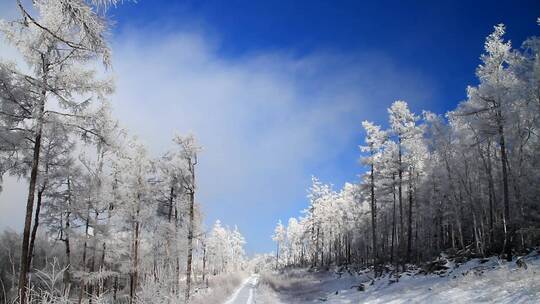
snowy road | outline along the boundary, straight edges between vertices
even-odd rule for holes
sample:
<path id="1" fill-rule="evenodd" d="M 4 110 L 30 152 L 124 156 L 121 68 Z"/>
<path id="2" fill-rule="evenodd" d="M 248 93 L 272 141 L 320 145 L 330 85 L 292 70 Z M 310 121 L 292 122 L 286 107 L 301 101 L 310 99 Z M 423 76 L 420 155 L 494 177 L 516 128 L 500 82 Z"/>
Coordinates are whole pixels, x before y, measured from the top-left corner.
<path id="1" fill-rule="evenodd" d="M 236 291 L 231 297 L 225 304 L 253 304 L 254 294 L 258 283 L 259 277 L 258 275 L 254 274 L 247 279 Z"/>

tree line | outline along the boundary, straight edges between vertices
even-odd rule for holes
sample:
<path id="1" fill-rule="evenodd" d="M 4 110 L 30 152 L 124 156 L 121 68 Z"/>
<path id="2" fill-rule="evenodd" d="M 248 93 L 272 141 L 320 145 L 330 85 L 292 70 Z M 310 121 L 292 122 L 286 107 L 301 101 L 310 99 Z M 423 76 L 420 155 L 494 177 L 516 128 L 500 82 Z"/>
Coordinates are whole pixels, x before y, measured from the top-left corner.
<path id="1" fill-rule="evenodd" d="M 6 41 L 20 52 L 24 65 L 0 59 L 0 177 L 9 175 L 28 181 L 27 201 L 22 235 L 6 230 L 0 237 L 0 303 L 109 303 L 118 301 L 133 303 L 187 303 L 195 289 L 207 280 L 207 276 L 241 269 L 244 263 L 243 238 L 239 231 L 217 226 L 209 233 L 204 232 L 201 210 L 196 200 L 196 171 L 200 147 L 193 136 L 174 135 L 171 149 L 158 158 L 151 157 L 143 144 L 124 130 L 112 115 L 109 97 L 115 88 L 111 79 L 100 76 L 100 64 L 107 70 L 112 66 L 110 50 L 105 37 L 110 26 L 105 13 L 109 5 L 116 5 L 116 0 L 66 1 L 33 0 L 31 8 L 17 0 L 20 19 L 0 22 L 0 30 Z"/>
<path id="2" fill-rule="evenodd" d="M 367 170 L 358 183 L 348 183 L 338 191 L 314 177 L 308 192 L 309 206 L 299 218 L 291 218 L 285 226 L 279 222 L 272 237 L 277 245 L 277 265 L 309 265 L 317 267 L 346 264 L 381 267 L 393 265 L 398 269 L 406 269 L 407 264 L 426 262 L 443 252 L 465 254 L 470 257 L 477 256 L 499 255 L 509 260 L 529 247 L 540 245 L 540 89 L 540 37 L 530 37 L 518 48 L 513 48 L 511 42 L 504 40 L 505 27 L 501 24 L 486 38 L 480 64 L 476 70 L 478 84 L 467 87 L 467 98 L 443 116 L 425 110 L 419 115 L 411 111 L 406 101 L 396 101 L 389 106 L 387 129 L 373 122 L 364 121 L 365 142 L 361 147 L 361 163 Z"/>

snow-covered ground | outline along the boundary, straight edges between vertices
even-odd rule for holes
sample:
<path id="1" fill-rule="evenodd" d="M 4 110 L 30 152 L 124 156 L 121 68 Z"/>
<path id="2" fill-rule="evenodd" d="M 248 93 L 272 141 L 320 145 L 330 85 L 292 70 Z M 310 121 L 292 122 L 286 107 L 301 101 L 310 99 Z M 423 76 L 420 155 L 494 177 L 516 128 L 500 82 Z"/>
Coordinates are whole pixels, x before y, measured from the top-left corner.
<path id="1" fill-rule="evenodd" d="M 254 299 L 256 291 L 258 284 L 259 277 L 256 273 L 245 280 L 243 283 L 224 304 L 254 304 Z"/>
<path id="2" fill-rule="evenodd" d="M 242 272 L 238 272 L 234 273 L 231 273 L 214 276 L 209 276 L 208 281 L 208 287 L 204 286 L 199 286 L 195 288 L 195 292 L 191 301 L 189 302 L 192 304 L 221 304 L 237 290 L 239 286 L 243 285 L 249 277 L 249 274 Z"/>
<path id="3" fill-rule="evenodd" d="M 540 303 L 540 256 L 535 252 L 522 259 L 527 263 L 527 268 L 518 268 L 515 262 L 506 262 L 496 258 L 484 259 L 474 259 L 460 265 L 448 263 L 450 269 L 442 274 L 422 274 L 415 272 L 403 274 L 397 282 L 388 275 L 373 281 L 370 273 L 358 274 L 350 274 L 346 272 L 340 275 L 334 272 L 315 273 L 300 269 L 292 270 L 279 274 L 263 274 L 256 290 L 254 303 L 261 304 L 273 304 L 282 303 L 286 304 L 323 302 L 330 303 L 425 303 L 510 303 L 514 304 L 529 303 Z M 364 287 L 364 292 L 357 289 L 360 284 Z"/>

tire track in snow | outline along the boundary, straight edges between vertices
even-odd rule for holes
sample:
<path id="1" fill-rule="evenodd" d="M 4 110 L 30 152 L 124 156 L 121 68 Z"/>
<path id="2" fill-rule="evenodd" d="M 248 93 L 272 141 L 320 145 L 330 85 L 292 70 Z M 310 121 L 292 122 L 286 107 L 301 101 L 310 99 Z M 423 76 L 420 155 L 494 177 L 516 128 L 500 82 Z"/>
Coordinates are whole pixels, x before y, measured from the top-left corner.
<path id="1" fill-rule="evenodd" d="M 254 291 L 257 286 L 258 282 L 258 275 L 252 275 L 242 283 L 242 284 L 229 299 L 225 304 L 253 304 Z"/>

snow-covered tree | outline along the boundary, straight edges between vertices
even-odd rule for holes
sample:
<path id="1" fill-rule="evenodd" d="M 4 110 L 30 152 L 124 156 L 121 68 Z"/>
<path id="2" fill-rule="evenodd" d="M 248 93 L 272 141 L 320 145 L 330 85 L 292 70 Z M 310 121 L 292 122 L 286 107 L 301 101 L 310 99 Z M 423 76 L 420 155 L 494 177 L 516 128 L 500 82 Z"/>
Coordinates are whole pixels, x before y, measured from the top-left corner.
<path id="1" fill-rule="evenodd" d="M 21 1 L 17 1 L 22 17 L 18 20 L 0 23 L 0 30 L 7 41 L 19 50 L 28 67 L 28 72 L 23 72 L 13 63 L 0 62 L 0 78 L 2 89 L 2 109 L 8 111 L 1 114 L 2 121 L 0 131 L 7 140 L 2 145 L 9 155 L 25 158 L 25 154 L 31 155 L 31 161 L 27 169 L 15 173 L 28 177 L 29 187 L 22 246 L 19 291 L 22 303 L 26 303 L 26 294 L 28 278 L 28 262 L 32 254 L 29 250 L 30 232 L 37 181 L 38 180 L 44 129 L 52 121 L 63 124 L 62 132 L 72 129 L 84 136 L 93 133 L 86 123 L 93 115 L 89 111 L 91 101 L 98 101 L 112 90 L 110 82 L 96 79 L 96 73 L 90 66 L 91 61 L 101 58 L 107 65 L 110 61 L 109 49 L 103 37 L 108 25 L 92 8 L 93 4 L 82 1 L 51 1 L 43 0 L 32 2 L 36 15 L 32 15 Z M 8 163 L 1 166 L 3 171 L 21 168 L 14 162 L 21 161 L 12 158 Z"/>
<path id="2" fill-rule="evenodd" d="M 374 123 L 363 122 L 366 133 L 365 146 L 362 150 L 362 163 L 368 169 L 358 185 L 346 185 L 338 192 L 314 178 L 308 192 L 308 206 L 302 218 L 289 220 L 286 247 L 291 253 L 293 264 L 302 265 L 309 263 L 313 266 L 343 263 L 340 247 L 345 249 L 346 262 L 367 265 L 389 262 L 405 268 L 405 264 L 425 261 L 446 250 L 480 256 L 504 253 L 507 258 L 540 241 L 536 222 L 540 217 L 537 206 L 538 188 L 533 186 L 540 176 L 538 150 L 540 146 L 539 130 L 540 43 L 537 37 L 527 39 L 521 49 L 514 49 L 511 44 L 503 39 L 504 26 L 499 24 L 485 42 L 485 52 L 476 73 L 479 83 L 467 89 L 468 98 L 444 116 L 425 111 L 421 117 L 412 112 L 405 101 L 396 101 L 389 106 L 389 130 L 383 130 Z M 294 258 L 299 251 L 302 258 Z"/>
<path id="3" fill-rule="evenodd" d="M 235 271 L 241 269 L 244 262 L 244 248 L 245 240 L 237 228 L 233 230 L 222 226 L 220 221 L 217 219 L 207 239 L 208 263 L 211 270 L 214 275 L 225 272 Z"/>
<path id="4" fill-rule="evenodd" d="M 274 230 L 274 234 L 272 235 L 272 239 L 276 244 L 276 265 L 277 267 L 280 263 L 280 256 L 283 260 L 283 256 L 286 255 L 286 251 L 287 233 L 286 228 L 282 225 L 281 220 L 279 220 Z"/>
<path id="5" fill-rule="evenodd" d="M 377 158 L 380 158 L 380 153 L 386 139 L 386 135 L 384 131 L 381 131 L 381 127 L 365 120 L 362 124 L 366 132 L 366 146 L 361 147 L 362 152 L 368 152 L 369 156 L 363 158 L 362 162 L 370 167 L 369 180 L 370 204 L 371 212 L 372 234 L 372 247 L 374 264 L 377 264 L 378 257 L 377 250 L 378 245 L 377 240 L 377 209 L 375 193 L 375 169 Z"/>

